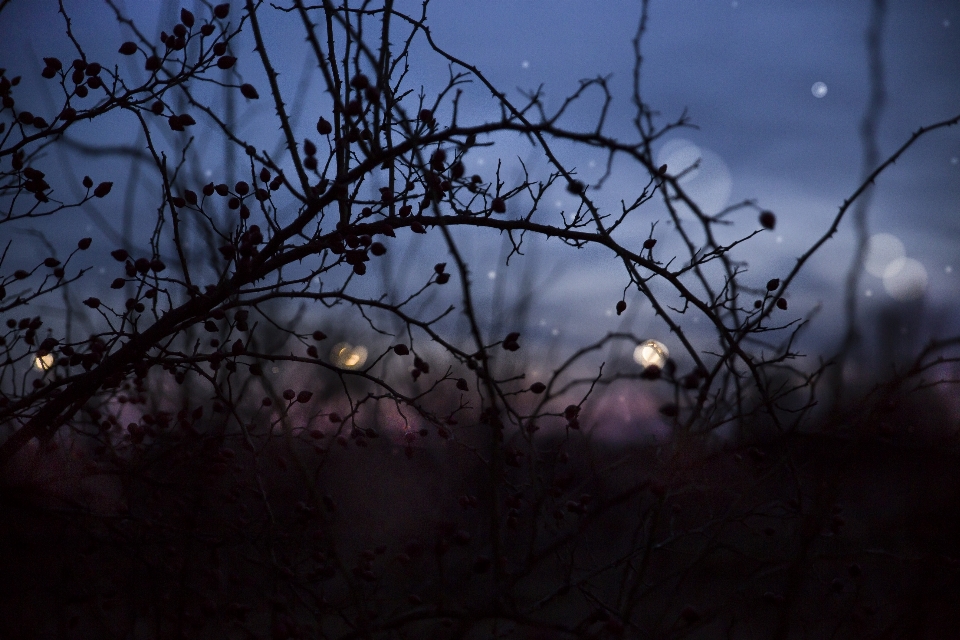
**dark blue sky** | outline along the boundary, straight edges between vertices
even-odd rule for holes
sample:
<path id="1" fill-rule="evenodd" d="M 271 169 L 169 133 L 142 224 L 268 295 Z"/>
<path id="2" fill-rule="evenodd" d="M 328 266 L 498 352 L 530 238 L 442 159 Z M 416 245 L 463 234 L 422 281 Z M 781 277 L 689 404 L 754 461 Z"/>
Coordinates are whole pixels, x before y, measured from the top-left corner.
<path id="1" fill-rule="evenodd" d="M 727 0 L 653 0 L 644 43 L 643 97 L 667 122 L 686 109 L 695 128 L 672 133 L 662 141 L 673 160 L 702 155 L 704 166 L 687 186 L 716 207 L 749 198 L 778 213 L 778 228 L 753 240 L 739 257 L 750 261 L 749 283 L 757 284 L 784 273 L 827 226 L 845 197 L 856 188 L 861 171 L 861 146 L 857 131 L 868 98 L 867 61 L 864 39 L 870 8 L 869 1 Z M 519 101 L 521 90 L 543 86 L 548 106 L 555 106 L 585 78 L 610 74 L 615 99 L 604 131 L 630 140 L 632 40 L 637 23 L 640 2 L 617 0 L 435 0 L 430 9 L 433 36 L 447 51 L 478 66 L 491 81 Z M 927 274 L 926 298 L 932 306 L 955 303 L 960 275 L 960 126 L 925 137 L 879 181 L 870 213 L 870 232 L 895 234 L 902 242 L 906 258 L 917 260 Z M 880 155 L 887 156 L 920 126 L 960 114 L 960 5 L 955 1 L 891 0 L 883 36 L 887 105 L 879 126 Z M 533 253 L 544 284 L 538 291 L 544 304 L 534 322 L 569 337 L 583 337 L 620 326 L 610 311 L 625 283 L 613 262 L 589 251 L 573 255 L 551 244 Z M 0 17 L 0 66 L 38 74 L 43 54 L 72 58 L 53 0 L 12 3 Z M 801 314 L 822 302 L 818 340 L 837 335 L 842 279 L 847 270 L 854 241 L 849 221 L 811 262 L 791 293 L 791 310 Z M 92 0 L 66 0 L 79 38 L 95 55 L 113 59 L 118 43 L 127 38 L 105 7 Z M 285 79 L 292 94 L 303 58 L 300 35 L 292 39 L 282 21 L 265 21 L 277 54 L 295 61 Z M 618 165 L 596 201 L 607 208 L 636 195 L 642 186 L 633 167 Z M 468 171 L 488 171 L 499 157 L 536 162 L 536 154 L 524 141 L 514 139 L 468 159 Z M 446 76 L 446 64 L 419 47 L 411 85 L 436 89 Z M 471 246 L 479 281 L 495 270 L 496 239 Z M 156 32 L 157 2 L 127 2 L 126 7 L 150 35 Z M 476 86 L 464 99 L 464 113 L 476 119 L 494 116 L 486 94 Z M 603 157 L 580 153 L 564 158 L 589 182 L 600 174 Z M 880 277 L 865 275 L 860 292 L 867 306 L 891 300 Z M 564 122 L 570 127 L 591 126 L 598 101 L 590 98 Z M 743 212 L 731 233 L 744 234 L 756 228 L 755 213 Z M 270 110 L 262 103 L 248 112 L 252 129 Z M 654 217 L 646 214 L 632 230 L 644 238 Z M 572 291 L 583 303 L 575 315 L 565 305 Z M 547 273 L 558 264 L 565 277 L 547 282 Z M 90 221 L 78 215 L 76 236 L 90 228 Z M 641 314 L 635 319 L 637 331 L 653 331 Z M 811 88 L 817 81 L 826 84 L 826 94 L 817 98 Z M 171 25 L 179 5 L 164 3 L 169 19 Z M 563 194 L 553 203 L 558 209 L 572 205 Z M 302 122 L 305 132 L 313 120 L 309 113 Z M 212 168 L 223 161 L 209 156 Z M 420 4 L 400 0 L 399 6 Z"/>

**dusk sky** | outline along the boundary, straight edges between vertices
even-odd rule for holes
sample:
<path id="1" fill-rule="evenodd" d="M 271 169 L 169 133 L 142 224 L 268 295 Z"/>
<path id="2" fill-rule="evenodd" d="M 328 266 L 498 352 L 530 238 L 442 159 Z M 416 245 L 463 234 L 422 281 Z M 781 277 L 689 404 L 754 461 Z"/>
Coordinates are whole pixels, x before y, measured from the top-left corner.
<path id="1" fill-rule="evenodd" d="M 738 257 L 750 263 L 745 282 L 755 285 L 785 274 L 803 252 L 827 229 L 840 204 L 859 185 L 862 151 L 858 130 L 868 98 L 867 53 L 863 42 L 872 4 L 868 1 L 706 0 L 653 1 L 643 46 L 642 95 L 666 124 L 687 109 L 692 128 L 673 131 L 661 141 L 658 162 L 703 162 L 700 172 L 685 184 L 709 212 L 748 198 L 778 214 L 777 228 L 754 238 Z M 477 66 L 495 84 L 519 103 L 522 91 L 542 86 L 548 110 L 577 88 L 579 80 L 608 74 L 614 99 L 604 132 L 631 141 L 632 40 L 639 16 L 639 2 L 618 0 L 435 0 L 428 11 L 434 40 L 450 53 Z M 925 305 L 952 308 L 946 324 L 960 327 L 955 305 L 960 277 L 960 126 L 927 135 L 879 179 L 869 216 L 870 233 L 893 234 L 901 243 L 908 284 L 865 273 L 859 288 L 865 307 L 894 300 L 886 289 L 909 293 L 925 279 Z M 880 123 L 878 142 L 883 159 L 919 128 L 960 114 L 960 5 L 954 0 L 929 1 L 891 0 L 882 39 L 887 101 Z M 529 321 L 555 335 L 580 340 L 624 326 L 611 311 L 627 280 L 610 258 L 546 243 L 532 253 L 541 305 Z M 42 55 L 72 57 L 54 1 L 12 2 L 0 20 L 0 66 L 37 78 L 29 86 L 39 87 Z M 849 268 L 854 235 L 848 218 L 835 238 L 814 257 L 788 294 L 797 317 L 822 303 L 824 308 L 811 335 L 830 345 L 840 335 L 841 282 Z M 93 0 L 66 0 L 78 37 L 95 57 L 115 60 L 117 44 L 129 38 L 104 6 Z M 468 171 L 490 172 L 500 157 L 512 168 L 518 158 L 543 169 L 538 154 L 523 139 L 512 138 L 467 157 Z M 589 193 L 603 207 L 618 207 L 621 199 L 634 199 L 644 184 L 635 167 L 620 163 L 602 190 Z M 447 64 L 420 44 L 408 85 L 436 91 L 447 76 Z M 470 240 L 476 280 L 492 287 L 502 269 L 496 263 L 500 239 Z M 286 37 L 288 27 L 279 21 L 264 23 L 274 42 L 290 48 L 276 53 L 297 61 L 283 79 L 293 94 L 303 62 L 302 39 Z M 126 1 L 125 7 L 147 34 L 157 33 L 157 12 L 173 23 L 180 4 Z M 474 121 L 495 116 L 488 93 L 475 84 L 464 96 L 463 113 Z M 604 157 L 580 153 L 564 157 L 588 184 L 602 174 Z M 562 123 L 571 128 L 593 128 L 599 103 L 594 94 Z M 758 228 L 755 209 L 736 213 L 732 234 L 743 236 Z M 634 292 L 630 329 L 655 334 Z M 76 216 L 68 238 L 97 232 L 97 225 L 87 216 Z M 250 118 L 249 135 L 271 110 L 263 100 L 241 116 Z M 633 229 L 642 240 L 659 209 L 638 215 Z M 574 204 L 571 196 L 559 192 L 550 204 L 558 211 Z M 124 130 L 80 132 L 89 140 L 101 140 Z M 257 83 L 256 62 L 251 58 L 240 70 Z M 893 251 L 875 270 L 879 275 L 900 249 L 893 240 Z M 308 133 L 316 116 L 310 111 L 300 124 Z M 269 128 L 257 145 L 276 145 Z M 211 168 L 223 163 L 222 157 L 207 155 Z M 416 11 L 419 3 L 403 1 L 397 3 Z M 310 107 L 312 97 L 291 97 Z M 21 259 L 31 251 L 26 244 L 19 247 Z M 570 313 L 571 295 L 581 303 Z M 315 80 L 309 95 L 320 92 Z"/>

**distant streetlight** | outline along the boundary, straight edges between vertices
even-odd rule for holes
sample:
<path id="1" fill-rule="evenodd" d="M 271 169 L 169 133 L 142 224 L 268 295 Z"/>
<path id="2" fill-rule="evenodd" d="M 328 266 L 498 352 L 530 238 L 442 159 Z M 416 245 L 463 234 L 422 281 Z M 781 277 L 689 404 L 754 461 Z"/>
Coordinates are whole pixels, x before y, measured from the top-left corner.
<path id="1" fill-rule="evenodd" d="M 355 369 L 361 367 L 366 361 L 368 354 L 367 348 L 360 346 L 355 346 L 345 342 L 336 344 L 331 353 L 331 358 L 337 366 L 349 369 Z"/>
<path id="2" fill-rule="evenodd" d="M 45 371 L 50 369 L 54 363 L 54 356 L 49 353 L 41 356 L 37 356 L 34 361 L 34 367 L 39 370 Z"/>
<path id="3" fill-rule="evenodd" d="M 645 368 L 653 366 L 663 369 L 669 357 L 669 352 L 666 346 L 662 343 L 656 340 L 650 339 L 639 344 L 635 349 L 633 355 L 634 361 Z"/>

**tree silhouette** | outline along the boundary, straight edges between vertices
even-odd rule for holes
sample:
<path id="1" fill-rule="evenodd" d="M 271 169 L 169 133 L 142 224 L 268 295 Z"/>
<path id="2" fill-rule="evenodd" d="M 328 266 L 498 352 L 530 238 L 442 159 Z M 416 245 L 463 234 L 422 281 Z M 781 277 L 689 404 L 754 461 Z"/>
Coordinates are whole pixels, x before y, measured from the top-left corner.
<path id="1" fill-rule="evenodd" d="M 0 229 L 27 224 L 50 255 L 1 275 L 0 411 L 5 549 L 2 595 L 3 631 L 8 637 L 527 637 L 534 638 L 883 636 L 956 623 L 956 614 L 937 607 L 958 593 L 953 516 L 910 524 L 910 509 L 872 510 L 863 487 L 884 484 L 877 471 L 894 455 L 922 456 L 900 448 L 898 406 L 943 402 L 924 374 L 951 365 L 956 338 L 931 342 L 913 361 L 831 418 L 814 413 L 827 363 L 810 371 L 796 365 L 795 338 L 805 323 L 787 303 L 788 287 L 866 189 L 924 134 L 960 123 L 960 115 L 920 129 L 889 158 L 870 170 L 822 235 L 787 273 L 746 278 L 743 256 L 753 237 L 776 227 L 776 215 L 749 201 L 709 215 L 685 192 L 681 179 L 692 167 L 656 166 L 652 147 L 687 119 L 663 123 L 642 98 L 639 81 L 648 4 L 643 1 L 635 41 L 634 140 L 624 141 L 605 134 L 611 94 L 605 77 L 587 80 L 552 112 L 537 91 L 514 102 L 475 67 L 437 45 L 426 16 L 383 3 L 202 5 L 153 39 L 110 0 L 107 6 L 129 35 L 110 60 L 92 61 L 59 6 L 75 61 L 46 57 L 39 79 L 0 71 Z M 534 378 L 522 317 L 537 302 L 535 291 L 494 320 L 480 311 L 474 270 L 464 248 L 489 236 L 504 239 L 504 261 L 521 260 L 536 241 L 600 250 L 617 260 L 624 295 L 608 303 L 619 316 L 640 299 L 676 344 L 656 365 L 602 357 L 644 342 L 629 332 L 607 333 L 565 352 L 550 372 Z M 668 437 L 617 446 L 593 436 L 615 388 L 645 397 Z M 489 154 L 519 135 L 547 167 L 468 175 L 465 162 L 482 148 Z M 122 229 L 104 223 L 102 237 L 68 238 L 48 224 L 102 204 L 124 209 Z M 639 190 L 611 212 L 595 201 L 615 163 L 645 176 Z M 556 148 L 565 144 L 606 154 L 607 174 L 589 185 Z M 448 78 L 432 93 L 411 79 L 425 54 L 448 64 Z M 941 457 L 926 460 L 928 484 L 957 460 L 944 429 L 928 436 Z M 567 128 L 565 114 L 597 93 L 603 105 L 591 127 Z M 459 108 L 465 90 L 489 92 L 495 118 L 477 119 Z M 298 89 L 286 85 L 298 70 L 282 40 L 295 31 L 309 54 Z M 638 239 L 634 218 L 661 202 L 670 231 L 655 223 Z M 916 503 L 924 516 L 957 506 L 957 491 Z M 560 191 L 578 199 L 573 211 L 549 212 L 540 203 Z M 64 320 L 29 314 L 42 301 L 62 306 Z M 252 128 L 237 114 L 241 106 L 266 104 Z M 734 242 L 717 232 L 733 218 L 744 231 Z M 691 334 L 681 320 L 702 317 L 711 332 Z M 33 82 L 53 88 L 45 103 L 30 93 Z M 129 168 L 127 183 L 93 177 L 117 172 Z M 323 87 L 320 99 L 302 90 L 315 77 Z M 224 166 L 203 172 L 215 148 Z M 104 143 L 83 141 L 90 131 L 103 132 Z M 113 127 L 133 143 L 110 141 Z"/>

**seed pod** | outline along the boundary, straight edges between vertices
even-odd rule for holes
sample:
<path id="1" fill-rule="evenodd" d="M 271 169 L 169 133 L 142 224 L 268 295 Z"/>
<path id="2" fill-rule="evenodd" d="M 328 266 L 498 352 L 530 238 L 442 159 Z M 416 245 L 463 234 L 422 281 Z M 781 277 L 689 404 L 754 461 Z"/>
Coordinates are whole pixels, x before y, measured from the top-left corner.
<path id="1" fill-rule="evenodd" d="M 245 83 L 240 86 L 240 90 L 243 96 L 250 100 L 258 99 L 259 95 L 256 89 L 251 84 Z"/>
<path id="2" fill-rule="evenodd" d="M 759 221 L 762 227 L 771 230 L 775 228 L 776 222 L 776 217 L 774 213 L 770 211 L 766 210 L 760 213 L 759 217 Z"/>
<path id="3" fill-rule="evenodd" d="M 235 65 L 237 60 L 236 57 L 232 56 L 222 55 L 217 61 L 217 67 L 221 69 L 226 70 L 231 68 Z"/>
<path id="4" fill-rule="evenodd" d="M 219 4 L 214 7 L 213 13 L 216 18 L 222 19 L 226 18 L 229 13 L 230 7 L 230 3 L 222 3 L 224 4 Z"/>
<path id="5" fill-rule="evenodd" d="M 618 316 L 622 314 L 626 309 L 627 305 L 626 305 L 625 301 L 621 300 L 617 302 L 616 307 L 616 311 Z"/>
<path id="6" fill-rule="evenodd" d="M 352 78 L 350 84 L 352 87 L 358 90 L 363 90 L 369 86 L 369 79 L 363 74 L 358 74 Z"/>
<path id="7" fill-rule="evenodd" d="M 777 277 L 768 281 L 766 285 L 767 291 L 773 291 L 777 289 L 780 285 L 780 281 Z"/>

